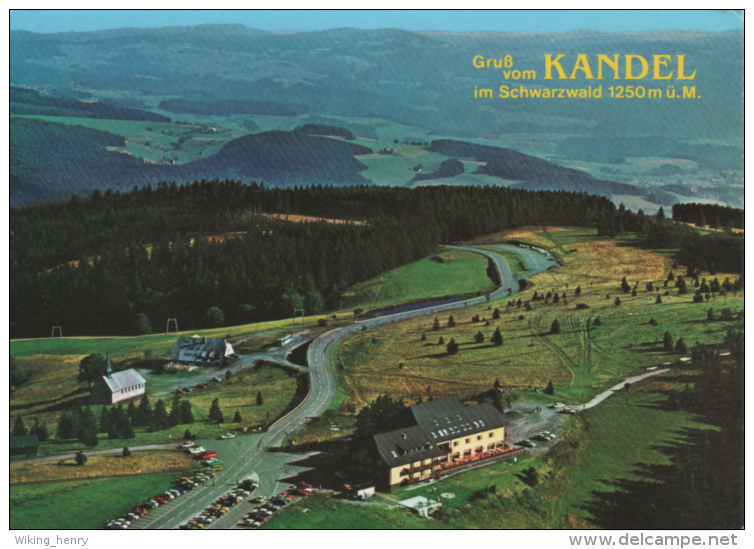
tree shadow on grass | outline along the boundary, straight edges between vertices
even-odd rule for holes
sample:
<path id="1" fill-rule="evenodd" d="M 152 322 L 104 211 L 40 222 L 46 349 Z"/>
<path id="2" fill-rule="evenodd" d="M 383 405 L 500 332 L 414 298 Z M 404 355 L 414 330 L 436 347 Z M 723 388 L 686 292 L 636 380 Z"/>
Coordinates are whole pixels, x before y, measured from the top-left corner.
<path id="1" fill-rule="evenodd" d="M 630 472 L 632 477 L 601 481 L 609 490 L 593 490 L 589 501 L 581 507 L 591 515 L 595 526 L 607 529 L 739 529 L 744 525 L 743 502 L 743 446 L 741 437 L 712 429 L 686 428 L 675 432 L 677 439 L 651 448 L 662 453 L 671 464 L 637 463 Z"/>
<path id="2" fill-rule="evenodd" d="M 40 413 L 47 411 L 58 411 L 72 406 L 66 405 L 61 408 L 61 401 L 65 401 L 78 396 L 83 396 L 84 394 L 89 392 L 89 388 L 85 386 L 84 387 L 80 387 L 68 393 L 57 398 L 42 400 L 24 404 L 10 405 L 10 411 L 23 410 L 28 409 L 47 404 L 52 405 L 37 412 Z"/>

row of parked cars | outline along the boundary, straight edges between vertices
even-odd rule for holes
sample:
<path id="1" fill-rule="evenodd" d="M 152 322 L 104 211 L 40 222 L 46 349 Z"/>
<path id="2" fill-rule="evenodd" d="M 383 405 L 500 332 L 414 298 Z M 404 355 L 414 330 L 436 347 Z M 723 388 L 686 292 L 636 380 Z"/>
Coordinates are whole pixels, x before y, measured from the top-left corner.
<path id="1" fill-rule="evenodd" d="M 211 450 L 207 450 L 191 441 L 187 441 L 178 445 L 178 448 L 184 449 L 201 461 L 204 466 L 213 471 L 219 471 L 223 470 L 223 462 L 219 460 L 217 451 Z"/>
<path id="2" fill-rule="evenodd" d="M 201 513 L 184 524 L 180 525 L 178 529 L 203 529 L 225 514 L 234 506 L 240 503 L 250 496 L 258 487 L 258 483 L 252 479 L 246 479 L 217 499 Z"/>
<path id="3" fill-rule="evenodd" d="M 106 524 L 105 529 L 127 529 L 131 524 L 145 515 L 151 510 L 162 505 L 165 505 L 171 501 L 202 484 L 206 483 L 215 475 L 214 471 L 209 470 L 199 473 L 191 478 L 183 478 L 176 480 L 173 488 L 169 489 L 164 492 L 153 497 L 136 507 L 130 512 Z"/>
<path id="4" fill-rule="evenodd" d="M 311 492 L 312 486 L 305 482 L 299 482 L 296 486 L 278 494 L 272 498 L 268 503 L 265 497 L 257 497 L 252 502 L 258 504 L 257 507 L 246 515 L 237 525 L 246 528 L 259 528 L 265 521 L 271 517 L 283 507 L 298 498 L 308 496 Z"/>

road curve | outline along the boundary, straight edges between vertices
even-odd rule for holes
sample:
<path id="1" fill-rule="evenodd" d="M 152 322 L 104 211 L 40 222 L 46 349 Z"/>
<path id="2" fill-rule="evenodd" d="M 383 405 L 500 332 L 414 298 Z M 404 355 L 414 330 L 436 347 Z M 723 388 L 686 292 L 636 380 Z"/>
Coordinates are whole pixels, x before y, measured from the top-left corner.
<path id="1" fill-rule="evenodd" d="M 512 274 L 505 259 L 500 255 L 491 251 L 463 246 L 446 247 L 484 255 L 494 262 L 502 280 L 502 285 L 489 295 L 458 302 L 388 315 L 362 321 L 328 331 L 312 341 L 307 354 L 310 373 L 310 389 L 306 397 L 295 409 L 272 425 L 265 433 L 239 437 L 236 442 L 243 445 L 241 453 L 233 463 L 227 467 L 220 478 L 227 481 L 193 490 L 165 507 L 157 508 L 135 524 L 134 529 L 174 528 L 195 516 L 235 484 L 235 479 L 246 478 L 253 472 L 258 473 L 260 485 L 258 494 L 269 496 L 278 491 L 280 485 L 286 485 L 281 479 L 291 472 L 290 462 L 298 460 L 301 456 L 269 451 L 268 448 L 279 448 L 287 436 L 299 430 L 311 418 L 319 416 L 329 407 L 335 397 L 337 388 L 334 370 L 330 361 L 330 354 L 334 343 L 350 334 L 368 328 L 430 314 L 466 307 L 513 294 L 519 289 L 518 281 Z M 232 528 L 248 510 L 248 506 L 239 505 L 209 527 L 213 529 Z M 230 441 L 198 441 L 204 445 L 216 446 Z M 510 245 L 511 251 L 519 252 L 520 248 Z"/>

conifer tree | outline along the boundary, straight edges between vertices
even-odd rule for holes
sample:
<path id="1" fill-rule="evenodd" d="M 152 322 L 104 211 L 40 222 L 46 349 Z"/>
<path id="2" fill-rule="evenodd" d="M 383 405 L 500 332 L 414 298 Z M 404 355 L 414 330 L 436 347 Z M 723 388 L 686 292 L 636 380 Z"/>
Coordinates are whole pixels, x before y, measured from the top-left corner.
<path id="1" fill-rule="evenodd" d="M 166 429 L 170 426 L 170 421 L 163 401 L 160 398 L 155 405 L 152 420 L 149 425 L 150 431 L 158 431 Z"/>
<path id="2" fill-rule="evenodd" d="M 15 436 L 26 436 L 28 433 L 22 418 L 20 414 L 17 413 L 13 428 L 11 435 Z"/>
<path id="3" fill-rule="evenodd" d="M 192 424 L 195 420 L 192 410 L 191 405 L 189 401 L 182 401 L 180 407 L 180 424 Z"/>
<path id="4" fill-rule="evenodd" d="M 663 336 L 663 350 L 668 352 L 672 351 L 673 346 L 672 341 L 672 336 L 670 332 L 666 331 Z"/>
<path id="5" fill-rule="evenodd" d="M 37 435 L 39 441 L 43 442 L 49 439 L 49 433 L 46 425 L 44 421 L 40 422 L 35 418 L 34 424 L 30 430 L 30 434 L 34 434 Z"/>
<path id="6" fill-rule="evenodd" d="M 219 400 L 220 399 L 216 398 L 212 401 L 209 411 L 209 421 L 219 423 L 224 423 L 224 417 L 220 407 Z"/>
<path id="7" fill-rule="evenodd" d="M 551 334 L 556 334 L 560 333 L 560 325 L 558 320 L 554 319 L 551 324 L 550 333 Z"/>
<path id="8" fill-rule="evenodd" d="M 549 380 L 547 385 L 543 392 L 548 395 L 554 395 L 554 387 L 552 381 L 553 380 Z"/>
<path id="9" fill-rule="evenodd" d="M 454 338 L 451 338 L 450 342 L 447 344 L 446 348 L 447 354 L 452 355 L 457 353 L 459 349 L 459 347 Z"/>
<path id="10" fill-rule="evenodd" d="M 136 412 L 136 426 L 145 427 L 150 425 L 152 421 L 153 412 L 148 398 L 145 393 L 141 398 L 138 406 Z"/>

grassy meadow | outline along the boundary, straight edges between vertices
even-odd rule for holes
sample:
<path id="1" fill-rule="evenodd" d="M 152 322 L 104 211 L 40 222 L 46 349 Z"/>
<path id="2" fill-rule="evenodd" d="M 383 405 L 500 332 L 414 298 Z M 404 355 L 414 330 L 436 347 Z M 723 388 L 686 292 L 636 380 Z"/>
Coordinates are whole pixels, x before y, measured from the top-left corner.
<path id="1" fill-rule="evenodd" d="M 481 255 L 457 250 L 448 250 L 398 268 L 363 283 L 356 285 L 343 295 L 343 300 L 356 307 L 375 308 L 391 304 L 454 295 L 472 295 L 478 292 L 485 293 L 494 290 L 494 285 L 486 274 L 487 259 Z"/>
<path id="2" fill-rule="evenodd" d="M 357 409 L 384 392 L 403 397 L 410 402 L 431 396 L 470 395 L 489 389 L 497 378 L 503 386 L 519 390 L 542 389 L 551 379 L 555 387 L 555 399 L 574 404 L 584 402 L 624 378 L 644 372 L 645 368 L 675 361 L 680 355 L 662 350 L 662 335 L 669 330 L 675 343 L 681 336 L 689 348 L 696 343 L 720 343 L 728 329 L 738 325 L 739 321 L 705 321 L 708 308 L 718 315 L 723 308 L 730 308 L 734 314 L 743 310 L 742 295 L 715 296 L 708 302 L 692 304 L 693 285 L 688 294 L 679 296 L 672 283 L 663 288 L 672 260 L 622 241 L 603 239 L 586 230 L 550 228 L 546 233 L 539 228 L 527 232 L 520 229 L 502 237 L 527 241 L 559 251 L 563 267 L 530 277 L 527 288 L 516 296 L 512 306 L 504 299 L 452 312 L 456 326 L 448 327 L 449 312 L 438 315 L 442 327 L 434 332 L 430 315 L 357 333 L 341 343 L 338 359 L 344 366 L 345 405 L 352 404 Z M 531 300 L 534 292 L 566 294 L 559 302 L 531 301 L 530 311 L 514 302 Z M 620 281 L 625 276 L 631 286 L 638 284 L 636 297 L 620 292 Z M 501 347 L 493 347 L 488 340 L 498 326 L 505 340 Z M 660 288 L 662 304 L 655 304 L 657 292 L 646 292 L 645 283 L 651 281 Z M 445 345 L 453 338 L 461 346 L 457 355 L 447 355 Z M 560 323 L 560 333 L 549 333 L 554 319 Z M 480 331 L 485 340 L 476 344 L 474 336 Z M 495 308 L 500 310 L 500 320 L 491 319 Z M 473 315 L 480 315 L 481 322 L 472 322 Z M 619 296 L 621 305 L 615 306 L 615 298 Z M 727 276 L 718 272 L 721 282 Z M 600 325 L 593 324 L 599 316 Z"/>
<path id="3" fill-rule="evenodd" d="M 286 370 L 270 365 L 262 365 L 251 370 L 245 370 L 204 390 L 195 390 L 180 399 L 190 401 L 195 422 L 176 426 L 162 431 L 150 432 L 142 427 L 135 429 L 136 437 L 132 439 L 109 439 L 105 433 L 99 434 L 99 442 L 96 449 L 103 449 L 168 443 L 181 439 L 187 428 L 199 438 L 216 438 L 227 431 L 243 427 L 258 429 L 278 417 L 290 403 L 296 391 L 296 377 Z M 63 411 L 73 408 L 77 402 L 88 403 L 89 387 L 76 382 L 78 364 L 83 355 L 37 355 L 23 359 L 22 364 L 32 373 L 32 380 L 13 393 L 10 406 L 10 426 L 19 414 L 28 429 L 36 419 L 45 422 L 53 438 L 57 423 Z M 148 376 L 147 393 L 153 406 L 161 398 L 169 412 L 173 399 L 173 384 L 177 377 L 186 380 L 185 385 L 192 385 L 192 374 L 181 374 Z M 72 452 L 85 448 L 75 440 L 60 441 L 52 439 L 40 446 L 38 455 L 43 456 Z M 226 422 L 219 425 L 208 421 L 209 408 L 213 398 L 218 398 Z M 100 417 L 102 405 L 91 405 L 96 419 Z M 256 405 L 256 392 L 262 393 L 263 402 L 261 406 Z M 235 423 L 231 421 L 238 411 L 243 421 Z M 225 378 L 222 370 L 219 376 Z M 138 398 L 133 402 L 138 405 Z"/>
<path id="4" fill-rule="evenodd" d="M 10 512 L 9 525 L 10 529 L 74 529 L 78 530 L 93 529 L 101 529 L 107 521 L 115 518 L 151 497 L 171 487 L 172 481 L 184 475 L 176 472 L 169 473 L 121 474 L 122 475 L 38 483 L 14 483 L 10 485 L 9 504 Z M 89 468 L 95 458 L 91 456 L 84 468 Z"/>

